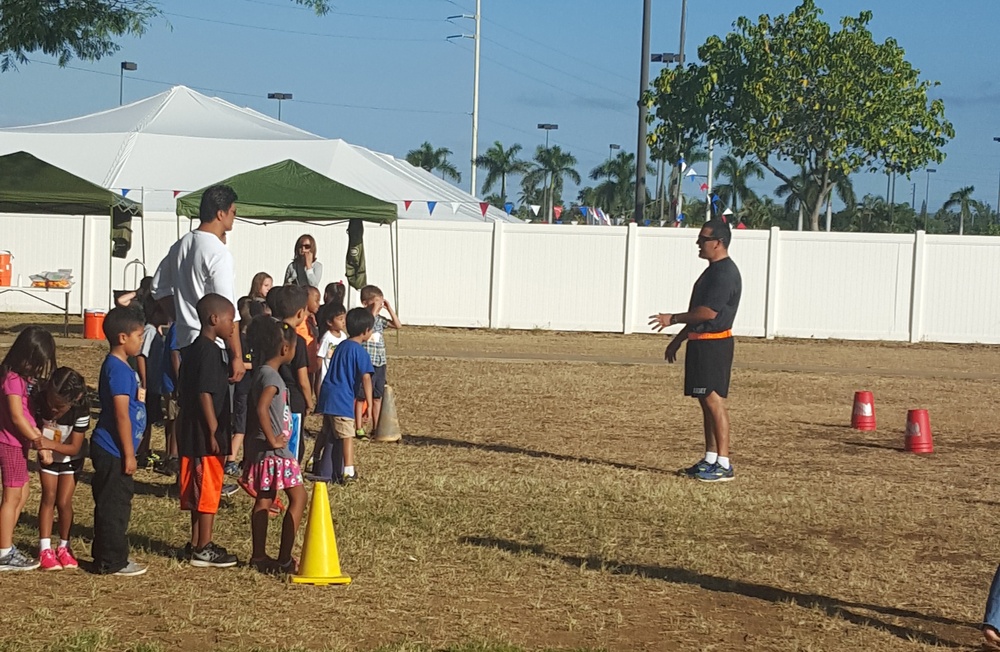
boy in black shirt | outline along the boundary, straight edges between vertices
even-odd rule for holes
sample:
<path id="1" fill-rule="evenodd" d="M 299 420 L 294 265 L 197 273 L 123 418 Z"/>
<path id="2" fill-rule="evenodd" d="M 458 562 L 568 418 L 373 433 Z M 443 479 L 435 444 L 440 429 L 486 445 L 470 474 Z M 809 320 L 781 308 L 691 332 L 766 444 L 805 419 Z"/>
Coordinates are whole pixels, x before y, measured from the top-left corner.
<path id="1" fill-rule="evenodd" d="M 212 542 L 213 527 L 221 496 L 224 474 L 224 462 L 230 451 L 230 426 L 231 412 L 229 388 L 229 365 L 224 352 L 217 344 L 217 340 L 228 341 L 234 329 L 235 309 L 229 300 L 217 294 L 206 294 L 196 306 L 202 329 L 196 341 L 181 351 L 181 366 L 178 380 L 180 419 L 177 436 L 180 459 L 180 508 L 191 512 L 190 564 L 196 567 L 231 567 L 237 565 L 237 558 Z"/>
<path id="2" fill-rule="evenodd" d="M 292 416 L 292 431 L 288 447 L 296 456 L 297 460 L 301 463 L 305 448 L 302 438 L 305 415 L 312 409 L 314 401 L 309 375 L 308 348 L 305 339 L 298 334 L 296 348 L 292 362 L 280 366 L 279 372 L 288 389 L 288 403 Z M 289 328 L 296 329 L 307 317 L 308 290 L 299 286 L 283 286 L 278 288 L 272 288 L 267 297 L 267 302 L 275 319 L 283 322 Z"/>

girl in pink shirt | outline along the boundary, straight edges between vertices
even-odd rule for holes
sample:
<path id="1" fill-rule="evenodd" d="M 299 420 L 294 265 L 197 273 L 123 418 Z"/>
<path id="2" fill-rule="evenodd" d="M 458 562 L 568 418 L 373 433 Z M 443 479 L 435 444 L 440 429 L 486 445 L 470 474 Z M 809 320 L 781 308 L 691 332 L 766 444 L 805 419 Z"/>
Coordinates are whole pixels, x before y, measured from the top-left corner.
<path id="1" fill-rule="evenodd" d="M 0 365 L 0 459 L 3 493 L 0 502 L 0 571 L 32 570 L 40 565 L 13 545 L 13 532 L 29 493 L 27 465 L 28 449 L 39 447 L 42 435 L 28 406 L 30 390 L 41 380 L 46 378 L 56 367 L 54 341 L 50 333 L 42 328 L 31 326 L 21 331 Z M 39 461 L 46 464 L 52 461 L 51 451 L 39 451 Z"/>

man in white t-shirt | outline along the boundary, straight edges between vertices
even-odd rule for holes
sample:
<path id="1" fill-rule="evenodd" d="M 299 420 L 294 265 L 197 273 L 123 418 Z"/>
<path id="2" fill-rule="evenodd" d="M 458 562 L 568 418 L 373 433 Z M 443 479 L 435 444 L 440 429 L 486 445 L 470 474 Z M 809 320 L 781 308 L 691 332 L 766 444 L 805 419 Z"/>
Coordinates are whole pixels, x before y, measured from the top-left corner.
<path id="1" fill-rule="evenodd" d="M 182 349 L 192 344 L 198 337 L 201 327 L 196 308 L 198 301 L 207 294 L 215 293 L 227 298 L 236 307 L 234 262 L 232 255 L 226 246 L 226 233 L 232 230 L 236 215 L 236 193 L 228 186 L 220 185 L 208 188 L 203 193 L 199 209 L 200 226 L 177 241 L 160 264 L 153 278 L 152 291 L 154 299 L 162 301 L 170 314 L 175 315 L 177 344 Z M 245 373 L 238 327 L 228 341 L 231 382 L 238 382 Z"/>

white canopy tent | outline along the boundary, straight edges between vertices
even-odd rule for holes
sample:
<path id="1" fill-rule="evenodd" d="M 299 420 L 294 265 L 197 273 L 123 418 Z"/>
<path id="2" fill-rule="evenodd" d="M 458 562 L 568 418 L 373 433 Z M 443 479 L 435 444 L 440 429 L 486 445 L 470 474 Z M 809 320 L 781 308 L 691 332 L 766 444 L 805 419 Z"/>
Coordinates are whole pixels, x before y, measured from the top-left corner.
<path id="1" fill-rule="evenodd" d="M 196 190 L 216 180 L 290 158 L 345 185 L 399 206 L 400 219 L 519 222 L 491 205 L 484 216 L 478 199 L 441 179 L 398 158 L 335 139 L 323 138 L 249 109 L 179 86 L 132 104 L 81 117 L 51 123 L 0 129 L 0 155 L 23 150 L 106 188 L 130 190 L 129 197 L 142 201 L 147 213 L 174 211 L 176 193 Z"/>

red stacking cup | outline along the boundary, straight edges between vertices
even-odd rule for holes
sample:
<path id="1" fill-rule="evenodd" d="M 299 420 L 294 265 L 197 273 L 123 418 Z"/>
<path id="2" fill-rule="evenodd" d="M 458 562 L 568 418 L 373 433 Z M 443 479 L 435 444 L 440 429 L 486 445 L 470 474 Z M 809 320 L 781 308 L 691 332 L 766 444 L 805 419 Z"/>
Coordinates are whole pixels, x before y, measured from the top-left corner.
<path id="1" fill-rule="evenodd" d="M 904 449 L 909 452 L 920 453 L 933 453 L 933 443 L 929 417 L 929 412 L 925 409 L 908 410 L 905 443 Z"/>
<path id="2" fill-rule="evenodd" d="M 876 421 L 873 394 L 869 391 L 859 391 L 855 393 L 851 422 L 851 427 L 858 430 L 867 431 L 872 431 L 876 430 Z"/>

